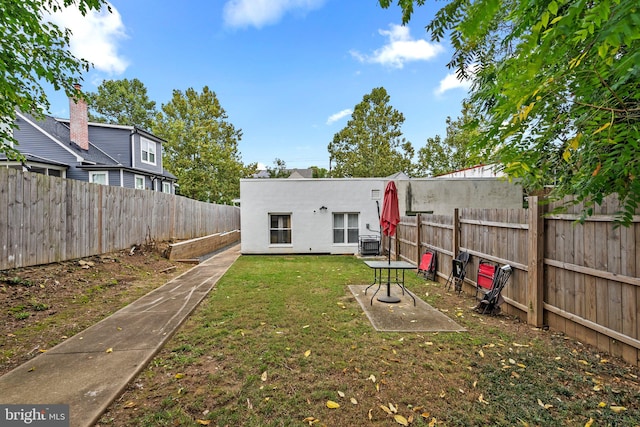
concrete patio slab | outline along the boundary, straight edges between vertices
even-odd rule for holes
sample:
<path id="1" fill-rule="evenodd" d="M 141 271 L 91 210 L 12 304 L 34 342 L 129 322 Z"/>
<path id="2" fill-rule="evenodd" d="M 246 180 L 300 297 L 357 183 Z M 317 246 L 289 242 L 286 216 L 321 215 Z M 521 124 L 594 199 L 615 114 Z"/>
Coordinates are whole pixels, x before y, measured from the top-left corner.
<path id="1" fill-rule="evenodd" d="M 365 296 L 365 291 L 368 285 L 350 285 L 349 288 L 376 330 L 387 332 L 462 332 L 466 330 L 451 319 L 416 296 L 416 303 L 415 307 L 410 295 L 402 294 L 402 289 L 398 286 L 393 286 L 390 293 L 400 298 L 400 302 L 391 304 L 381 302 L 374 298 L 372 304 L 372 296 L 376 289 L 376 286 L 371 287 Z"/>

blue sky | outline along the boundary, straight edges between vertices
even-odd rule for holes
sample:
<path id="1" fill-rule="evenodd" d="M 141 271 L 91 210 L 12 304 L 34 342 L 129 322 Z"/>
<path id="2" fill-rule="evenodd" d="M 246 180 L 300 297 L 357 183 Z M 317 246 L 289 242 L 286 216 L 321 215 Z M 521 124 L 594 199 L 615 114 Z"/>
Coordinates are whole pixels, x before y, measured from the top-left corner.
<path id="1" fill-rule="evenodd" d="M 375 87 L 384 87 L 390 95 L 390 104 L 404 114 L 403 135 L 417 150 L 425 144 L 427 138 L 445 134 L 447 116 L 459 117 L 462 99 L 467 96 L 468 84 L 458 81 L 446 65 L 453 53 L 448 43 L 433 44 L 424 28 L 444 2 L 432 1 L 417 9 L 409 25 L 402 27 L 400 10 L 396 7 L 382 9 L 376 1 L 314 0 L 185 0 L 181 2 L 158 0 L 111 0 L 113 13 L 95 12 L 84 18 L 70 9 L 54 17 L 54 21 L 73 30 L 71 52 L 94 63 L 94 68 L 84 76 L 83 90 L 94 91 L 104 79 L 136 78 L 143 82 L 158 108 L 171 99 L 173 90 L 201 89 L 205 86 L 215 92 L 231 123 L 244 132 L 239 147 L 243 162 L 272 166 L 275 158 L 283 159 L 290 168 L 329 167 L 327 146 L 350 118 L 352 109 Z M 64 94 L 50 91 L 51 115 L 68 118 L 68 101 Z"/>

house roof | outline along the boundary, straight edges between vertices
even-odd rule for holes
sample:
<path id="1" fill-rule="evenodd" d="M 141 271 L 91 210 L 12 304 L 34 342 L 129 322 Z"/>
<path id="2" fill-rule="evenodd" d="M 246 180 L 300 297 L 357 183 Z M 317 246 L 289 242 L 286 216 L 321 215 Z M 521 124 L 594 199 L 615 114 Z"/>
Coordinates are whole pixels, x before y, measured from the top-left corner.
<path id="1" fill-rule="evenodd" d="M 28 153 L 21 153 L 25 158 L 29 162 L 43 164 L 60 167 L 68 168 L 68 165 L 60 162 L 42 157 Z M 0 160 L 7 161 L 8 157 L 4 153 L 0 153 Z M 20 163 L 18 160 L 16 163 Z"/>
<path id="2" fill-rule="evenodd" d="M 70 139 L 70 135 L 69 120 L 54 118 L 45 114 L 44 119 L 39 119 L 28 113 L 18 112 L 18 114 L 48 136 L 65 149 L 75 155 L 81 165 L 80 169 L 121 169 L 130 170 L 143 175 L 158 175 L 148 171 L 127 167 L 117 160 L 105 152 L 98 146 L 89 141 L 89 149 L 85 150 L 81 148 Z M 96 123 L 90 123 L 90 126 L 97 126 L 107 128 L 124 129 L 139 133 L 146 137 L 155 139 L 162 142 L 162 139 L 142 129 L 132 126 L 127 126 Z M 168 179 L 177 180 L 176 176 L 164 169 L 163 170 L 162 176 Z"/>
<path id="3" fill-rule="evenodd" d="M 50 116 L 45 115 L 44 119 L 40 120 L 28 113 L 19 112 L 23 117 L 33 125 L 46 133 L 66 149 L 74 154 L 83 163 L 106 165 L 119 165 L 121 164 L 89 141 L 89 150 L 84 150 L 70 140 L 70 130 L 68 125 Z"/>

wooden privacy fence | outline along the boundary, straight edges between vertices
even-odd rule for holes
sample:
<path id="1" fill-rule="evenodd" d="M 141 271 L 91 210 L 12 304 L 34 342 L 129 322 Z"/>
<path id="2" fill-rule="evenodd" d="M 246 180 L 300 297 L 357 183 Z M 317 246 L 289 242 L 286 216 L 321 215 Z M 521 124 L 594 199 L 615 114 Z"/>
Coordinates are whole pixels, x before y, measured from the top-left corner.
<path id="1" fill-rule="evenodd" d="M 164 193 L 107 186 L 18 171 L 14 169 L 0 168 L 0 270 L 48 263 L 94 255 L 122 249 L 151 240 L 160 241 L 179 239 L 186 239 L 240 229 L 240 211 L 237 207 L 211 204 Z"/>
<path id="2" fill-rule="evenodd" d="M 422 253 L 427 249 L 436 250 L 439 281 L 445 282 L 451 271 L 452 258 L 462 251 L 470 253 L 472 257 L 467 268 L 466 283 L 467 291 L 476 285 L 478 262 L 482 259 L 501 264 L 510 264 L 514 272 L 504 291 L 506 312 L 516 315 L 534 326 L 548 326 L 636 365 L 640 365 L 640 322 L 638 315 L 640 308 L 640 247 L 637 242 L 640 237 L 640 216 L 636 215 L 629 227 L 614 227 L 613 218 L 619 207 L 615 197 L 610 197 L 594 209 L 594 215 L 581 224 L 577 222 L 581 206 L 577 204 L 563 215 L 544 215 L 553 211 L 554 205 L 547 206 L 540 204 L 537 197 L 529 197 L 529 209 L 467 209 L 455 210 L 452 215 L 419 215 L 412 217 L 402 217 L 396 236 L 391 242 L 392 257 L 417 264 Z"/>

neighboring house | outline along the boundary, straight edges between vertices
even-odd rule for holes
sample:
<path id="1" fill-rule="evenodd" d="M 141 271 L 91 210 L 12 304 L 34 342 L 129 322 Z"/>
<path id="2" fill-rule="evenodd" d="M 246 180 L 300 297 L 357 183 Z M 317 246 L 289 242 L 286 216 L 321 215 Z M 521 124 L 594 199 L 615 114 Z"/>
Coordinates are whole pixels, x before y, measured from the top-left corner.
<path id="1" fill-rule="evenodd" d="M 70 100 L 70 120 L 64 120 L 46 116 L 40 120 L 29 114 L 17 111 L 16 126 L 13 137 L 20 143 L 14 147 L 26 157 L 24 162 L 9 161 L 6 156 L 0 155 L 0 166 L 13 167 L 53 176 L 107 185 L 150 190 L 175 194 L 177 178 L 162 167 L 162 148 L 163 140 L 137 127 L 88 122 L 87 105 L 83 99 L 77 103 Z"/>
<path id="2" fill-rule="evenodd" d="M 242 235 L 241 252 L 247 254 L 279 254 L 302 253 L 355 254 L 359 252 L 359 241 L 370 236 L 380 239 L 379 215 L 381 211 L 386 185 L 392 178 L 380 178 L 302 179 L 244 179 L 240 180 L 241 222 Z M 494 178 L 466 179 L 403 179 L 403 175 L 393 175 L 398 191 L 400 215 L 410 215 L 416 213 L 453 215 L 453 209 L 470 207 L 481 208 L 521 208 L 523 204 L 522 186 Z"/>

